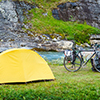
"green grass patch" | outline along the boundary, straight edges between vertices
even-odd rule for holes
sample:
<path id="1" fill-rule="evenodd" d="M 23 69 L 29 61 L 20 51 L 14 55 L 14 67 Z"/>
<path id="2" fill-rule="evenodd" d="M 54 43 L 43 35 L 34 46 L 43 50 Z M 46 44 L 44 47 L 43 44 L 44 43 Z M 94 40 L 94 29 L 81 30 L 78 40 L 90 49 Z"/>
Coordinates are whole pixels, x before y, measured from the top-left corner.
<path id="1" fill-rule="evenodd" d="M 99 83 L 100 77 L 100 73 L 96 72 L 92 72 L 90 63 L 89 65 L 88 63 L 87 67 L 83 68 L 76 72 L 69 72 L 63 67 L 65 66 L 50 65 L 50 67 L 53 72 L 56 79 L 57 80 L 52 81 L 36 82 L 25 84 L 12 84 L 0 85 L 0 99 L 3 100 L 95 100 L 100 99 L 100 81 Z"/>

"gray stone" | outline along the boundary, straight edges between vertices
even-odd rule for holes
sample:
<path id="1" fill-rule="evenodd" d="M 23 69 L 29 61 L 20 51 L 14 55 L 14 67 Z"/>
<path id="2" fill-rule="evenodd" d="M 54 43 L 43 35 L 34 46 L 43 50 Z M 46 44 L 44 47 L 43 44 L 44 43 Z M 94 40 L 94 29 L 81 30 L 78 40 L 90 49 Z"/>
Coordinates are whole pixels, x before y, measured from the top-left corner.
<path id="1" fill-rule="evenodd" d="M 92 44 L 99 43 L 100 45 L 100 40 L 90 40 L 91 45 Z"/>
<path id="2" fill-rule="evenodd" d="M 54 42 L 56 42 L 58 40 L 55 38 L 51 40 Z"/>
<path id="3" fill-rule="evenodd" d="M 100 4 L 100 0 L 97 0 L 97 3 Z"/>
<path id="4" fill-rule="evenodd" d="M 58 48 L 65 49 L 71 49 L 73 45 L 73 42 L 69 41 L 67 41 L 61 40 L 63 41 L 58 41 L 57 44 L 58 44 Z"/>
<path id="5" fill-rule="evenodd" d="M 91 35 L 90 38 L 90 40 L 95 40 L 98 39 L 96 40 L 100 39 L 100 35 Z"/>
<path id="6" fill-rule="evenodd" d="M 91 35 L 90 38 L 90 43 L 92 44 L 96 43 L 100 43 L 100 35 Z"/>
<path id="7" fill-rule="evenodd" d="M 96 27 L 100 29 L 100 21 L 98 21 L 100 13 L 100 0 L 79 0 L 79 1 L 75 3 L 69 2 L 64 3 L 60 4 L 57 6 L 59 8 L 54 8 L 54 12 L 55 11 L 58 13 L 53 13 L 51 14 L 55 17 L 53 18 L 60 19 L 66 21 L 78 21 L 82 23 L 84 23 L 84 21 L 88 22 L 86 23 L 94 27 Z M 69 17 L 72 16 L 73 16 L 73 19 Z M 73 6 L 74 5 L 76 6 Z"/>
<path id="8" fill-rule="evenodd" d="M 85 48 L 86 47 L 90 47 L 91 46 L 87 43 L 84 43 Z"/>
<path id="9" fill-rule="evenodd" d="M 20 44 L 21 47 L 25 47 L 27 44 L 23 42 L 21 43 Z"/>

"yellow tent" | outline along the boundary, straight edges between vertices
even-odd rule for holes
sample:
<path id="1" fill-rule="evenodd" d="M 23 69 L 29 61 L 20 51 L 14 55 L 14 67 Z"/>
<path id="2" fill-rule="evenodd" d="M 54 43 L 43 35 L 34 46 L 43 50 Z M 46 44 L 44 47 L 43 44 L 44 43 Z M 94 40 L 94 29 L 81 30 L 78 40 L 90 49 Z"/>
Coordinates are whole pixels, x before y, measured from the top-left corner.
<path id="1" fill-rule="evenodd" d="M 48 80 L 55 79 L 51 70 L 46 62 L 40 55 L 35 52 L 31 50 L 25 49 L 10 49 L 5 51 L 0 54 L 0 83 L 5 83 L 20 82 L 26 82 L 30 81 L 43 80 Z"/>

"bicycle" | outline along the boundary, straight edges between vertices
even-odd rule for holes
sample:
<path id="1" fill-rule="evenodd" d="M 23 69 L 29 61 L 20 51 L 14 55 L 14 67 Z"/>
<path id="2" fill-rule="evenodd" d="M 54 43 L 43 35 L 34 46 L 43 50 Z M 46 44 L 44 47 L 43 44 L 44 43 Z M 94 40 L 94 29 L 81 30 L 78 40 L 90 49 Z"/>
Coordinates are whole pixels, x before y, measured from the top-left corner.
<path id="1" fill-rule="evenodd" d="M 92 50 L 81 50 L 80 48 L 77 50 L 74 45 L 72 49 L 73 50 L 65 50 L 64 53 L 65 57 L 64 58 L 64 67 L 69 71 L 74 72 L 78 71 L 81 67 L 86 65 L 90 59 L 91 61 L 92 66 L 93 64 L 94 63 L 92 59 L 93 59 L 94 56 L 95 60 L 96 63 L 96 61 L 99 61 L 98 65 L 97 63 L 97 65 L 95 64 L 94 64 L 93 68 L 94 67 L 96 71 L 100 72 L 100 62 L 100 57 L 99 59 L 99 60 L 98 60 L 98 52 L 99 54 L 100 52 L 100 51 L 97 50 L 97 45 L 98 47 L 97 43 L 95 43 L 94 48 Z M 90 51 L 93 53 L 90 55 L 90 58 L 89 56 L 86 62 L 83 56 L 82 52 L 87 52 L 85 51 L 89 52 L 87 51 L 91 52 Z"/>

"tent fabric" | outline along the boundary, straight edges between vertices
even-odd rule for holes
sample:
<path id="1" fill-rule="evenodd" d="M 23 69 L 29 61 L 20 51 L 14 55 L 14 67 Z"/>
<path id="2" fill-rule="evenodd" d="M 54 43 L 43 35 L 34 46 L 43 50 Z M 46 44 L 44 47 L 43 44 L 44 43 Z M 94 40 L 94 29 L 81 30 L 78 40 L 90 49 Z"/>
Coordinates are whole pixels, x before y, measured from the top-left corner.
<path id="1" fill-rule="evenodd" d="M 46 62 L 40 55 L 35 52 L 31 50 L 25 49 L 20 49 L 16 48 L 18 49 L 10 49 L 5 51 L 0 54 L 0 83 L 5 83 L 20 82 L 26 82 L 30 81 L 43 80 L 48 80 L 55 79 L 55 78 L 50 68 Z"/>

